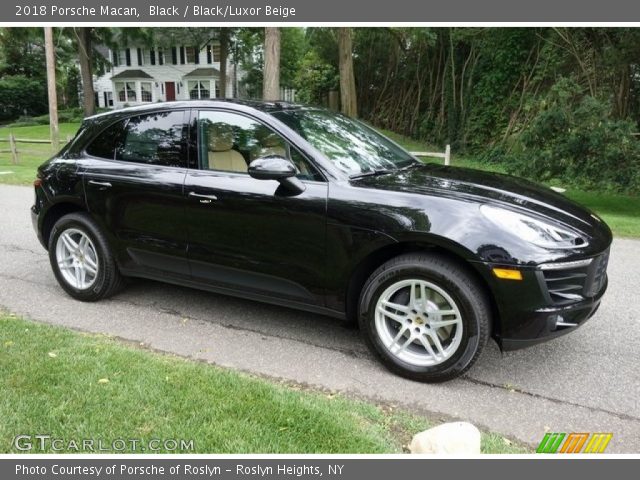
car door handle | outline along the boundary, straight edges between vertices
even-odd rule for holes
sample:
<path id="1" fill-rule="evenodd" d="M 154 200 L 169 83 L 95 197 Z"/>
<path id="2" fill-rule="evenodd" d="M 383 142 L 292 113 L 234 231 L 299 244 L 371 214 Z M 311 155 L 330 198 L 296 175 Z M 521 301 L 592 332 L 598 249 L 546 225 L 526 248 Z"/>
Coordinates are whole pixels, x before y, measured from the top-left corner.
<path id="1" fill-rule="evenodd" d="M 190 197 L 197 198 L 199 199 L 200 203 L 207 204 L 217 200 L 217 196 L 213 195 L 197 194 L 199 193 L 194 192 L 190 192 L 189 195 Z"/>
<path id="2" fill-rule="evenodd" d="M 104 182 L 93 180 L 89 180 L 89 182 L 87 183 L 105 188 L 109 188 L 113 186 L 112 185 L 110 182 Z"/>

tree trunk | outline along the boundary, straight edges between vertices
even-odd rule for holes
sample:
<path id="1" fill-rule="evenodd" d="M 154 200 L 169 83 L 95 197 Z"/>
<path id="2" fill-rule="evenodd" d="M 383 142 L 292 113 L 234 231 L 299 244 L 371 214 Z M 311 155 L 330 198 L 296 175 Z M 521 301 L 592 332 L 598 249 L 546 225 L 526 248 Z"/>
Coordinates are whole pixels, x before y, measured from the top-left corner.
<path id="1" fill-rule="evenodd" d="M 227 63 L 229 44 L 229 33 L 228 28 L 221 27 L 219 35 L 220 49 L 220 69 L 219 88 L 220 98 L 226 98 L 227 86 Z"/>
<path id="2" fill-rule="evenodd" d="M 264 60 L 263 98 L 265 101 L 275 101 L 280 100 L 280 87 L 279 83 L 280 71 L 280 32 L 278 27 L 265 27 Z"/>
<path id="3" fill-rule="evenodd" d="M 83 92 L 83 99 L 84 113 L 85 117 L 95 114 L 95 95 L 93 85 L 93 80 L 91 63 L 92 59 L 91 29 L 86 27 L 74 27 L 76 33 L 79 61 Z"/>
<path id="4" fill-rule="evenodd" d="M 337 29 L 338 33 L 339 61 L 340 84 L 341 106 L 342 113 L 350 117 L 357 117 L 357 102 L 355 80 L 353 68 L 352 42 L 351 33 L 351 29 L 347 27 L 342 27 Z"/>
<path id="5" fill-rule="evenodd" d="M 47 81 L 48 89 L 49 115 L 50 121 L 50 139 L 52 144 L 52 148 L 56 153 L 59 149 L 59 129 L 58 120 L 57 97 L 56 81 L 55 62 L 55 53 L 53 39 L 53 31 L 52 27 L 44 27 L 46 58 Z"/>

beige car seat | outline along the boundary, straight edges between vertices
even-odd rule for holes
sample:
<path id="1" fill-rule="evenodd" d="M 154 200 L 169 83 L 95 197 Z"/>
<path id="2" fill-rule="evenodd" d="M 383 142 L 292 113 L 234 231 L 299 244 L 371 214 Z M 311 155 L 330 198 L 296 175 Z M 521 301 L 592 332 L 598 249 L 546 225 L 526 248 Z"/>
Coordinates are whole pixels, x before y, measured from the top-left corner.
<path id="1" fill-rule="evenodd" d="M 234 139 L 232 128 L 223 124 L 212 124 L 208 130 L 208 164 L 210 169 L 215 170 L 227 171 L 245 173 L 247 172 L 247 165 L 242 154 L 233 149 Z"/>
<path id="2" fill-rule="evenodd" d="M 259 148 L 254 155 L 254 158 L 258 158 L 270 156 L 279 156 L 291 160 L 289 156 L 283 140 L 276 134 L 270 131 L 265 128 L 257 132 L 256 136 L 259 142 Z M 308 173 L 306 166 L 303 164 L 298 164 L 292 161 L 303 175 Z"/>
<path id="3" fill-rule="evenodd" d="M 282 140 L 274 133 L 269 132 L 262 135 L 259 139 L 260 144 L 260 148 L 255 157 L 258 158 L 269 156 L 279 156 L 287 159 L 287 152 Z"/>

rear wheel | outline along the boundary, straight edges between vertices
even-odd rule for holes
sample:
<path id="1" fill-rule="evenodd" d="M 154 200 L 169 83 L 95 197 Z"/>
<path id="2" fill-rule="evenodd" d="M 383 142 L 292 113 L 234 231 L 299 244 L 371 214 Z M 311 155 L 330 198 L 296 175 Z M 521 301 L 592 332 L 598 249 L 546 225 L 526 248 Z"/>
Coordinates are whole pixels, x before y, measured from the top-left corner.
<path id="1" fill-rule="evenodd" d="M 122 285 L 123 281 L 105 238 L 98 226 L 87 213 L 71 213 L 60 218 L 54 225 L 49 240 L 49 255 L 52 268 L 57 280 L 63 289 L 74 298 L 84 301 L 96 301 L 114 294 Z"/>
<path id="2" fill-rule="evenodd" d="M 420 381 L 431 382 L 445 381 L 456 377 L 468 370 L 478 358 L 489 337 L 490 309 L 484 292 L 472 276 L 454 262 L 433 254 L 409 254 L 397 257 L 385 263 L 372 274 L 364 286 L 360 300 L 360 326 L 371 349 L 390 370 L 405 377 Z"/>

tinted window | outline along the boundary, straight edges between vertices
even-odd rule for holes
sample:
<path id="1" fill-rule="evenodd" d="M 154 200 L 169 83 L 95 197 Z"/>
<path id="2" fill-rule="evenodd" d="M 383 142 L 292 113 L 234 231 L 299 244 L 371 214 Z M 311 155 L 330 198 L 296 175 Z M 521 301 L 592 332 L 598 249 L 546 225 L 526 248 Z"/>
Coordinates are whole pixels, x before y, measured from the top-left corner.
<path id="1" fill-rule="evenodd" d="M 207 169 L 240 173 L 246 173 L 249 164 L 255 159 L 270 156 L 281 156 L 295 164 L 299 171 L 298 178 L 314 180 L 323 180 L 318 172 L 297 150 L 271 129 L 251 118 L 227 112 L 204 111 L 200 113 L 198 123 L 198 132 L 201 164 L 203 168 Z"/>
<path id="2" fill-rule="evenodd" d="M 86 150 L 90 155 L 102 158 L 111 159 L 115 159 L 115 152 L 121 140 L 124 129 L 125 121 L 120 121 L 108 128 L 95 139 L 93 141 Z"/>
<path id="3" fill-rule="evenodd" d="M 322 153 L 340 169 L 351 175 L 355 175 L 374 171 L 378 169 L 395 169 L 405 167 L 415 162 L 410 154 L 369 127 L 362 123 L 341 115 L 322 110 L 286 110 L 272 114 L 303 137 L 314 147 Z"/>
<path id="4" fill-rule="evenodd" d="M 133 162 L 176 167 L 187 165 L 184 157 L 183 134 L 184 126 L 183 122 L 184 116 L 182 111 L 175 111 L 171 112 L 161 112 L 130 118 L 126 125 L 122 140 L 116 152 L 116 159 Z"/>

